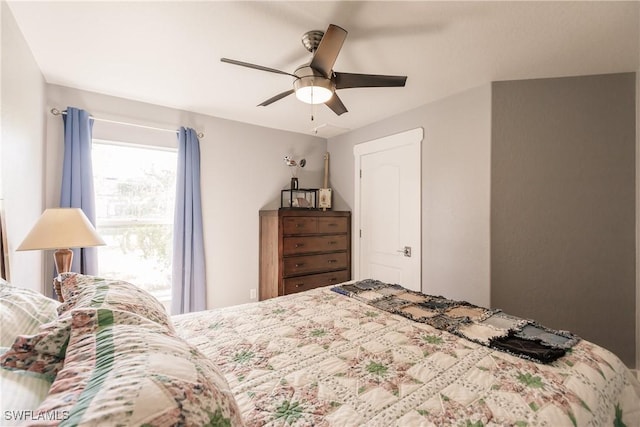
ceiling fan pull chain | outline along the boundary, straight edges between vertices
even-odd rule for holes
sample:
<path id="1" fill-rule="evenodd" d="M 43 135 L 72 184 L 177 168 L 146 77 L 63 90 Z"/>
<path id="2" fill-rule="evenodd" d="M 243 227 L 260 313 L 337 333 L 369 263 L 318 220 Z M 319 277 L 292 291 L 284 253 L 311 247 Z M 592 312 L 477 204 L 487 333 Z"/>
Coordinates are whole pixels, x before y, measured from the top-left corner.
<path id="1" fill-rule="evenodd" d="M 313 91 L 311 91 L 311 121 L 313 124 L 314 120 L 315 109 L 315 105 L 313 102 Z"/>

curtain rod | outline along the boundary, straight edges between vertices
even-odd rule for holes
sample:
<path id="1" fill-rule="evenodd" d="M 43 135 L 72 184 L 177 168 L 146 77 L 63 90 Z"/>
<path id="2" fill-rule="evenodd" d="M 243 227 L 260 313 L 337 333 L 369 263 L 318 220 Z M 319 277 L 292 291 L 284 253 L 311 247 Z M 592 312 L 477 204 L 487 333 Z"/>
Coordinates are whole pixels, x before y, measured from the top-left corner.
<path id="1" fill-rule="evenodd" d="M 90 117 L 96 121 L 100 121 L 108 123 L 121 124 L 119 125 L 133 126 L 147 129 L 154 130 L 169 132 L 178 133 L 178 131 L 174 129 L 161 128 L 133 123 L 94 117 L 95 116 L 90 115 Z M 51 114 L 56 115 L 66 115 L 67 111 L 65 110 L 61 111 L 55 107 L 50 110 Z M 204 133 L 200 132 L 196 134 L 199 139 L 204 138 Z"/>

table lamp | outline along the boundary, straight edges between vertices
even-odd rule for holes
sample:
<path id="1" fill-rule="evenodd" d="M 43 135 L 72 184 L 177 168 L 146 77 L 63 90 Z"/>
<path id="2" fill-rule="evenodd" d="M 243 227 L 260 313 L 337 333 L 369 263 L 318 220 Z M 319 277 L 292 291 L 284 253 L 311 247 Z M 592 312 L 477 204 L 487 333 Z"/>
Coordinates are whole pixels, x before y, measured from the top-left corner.
<path id="1" fill-rule="evenodd" d="M 104 240 L 100 237 L 91 223 L 82 210 L 78 208 L 51 208 L 45 210 L 41 216 L 16 250 L 20 251 L 31 250 L 46 250 L 55 249 L 54 258 L 58 276 L 71 270 L 73 255 L 71 248 L 91 247 L 105 245 Z M 55 288 L 59 300 L 63 301 L 60 280 L 55 279 Z"/>

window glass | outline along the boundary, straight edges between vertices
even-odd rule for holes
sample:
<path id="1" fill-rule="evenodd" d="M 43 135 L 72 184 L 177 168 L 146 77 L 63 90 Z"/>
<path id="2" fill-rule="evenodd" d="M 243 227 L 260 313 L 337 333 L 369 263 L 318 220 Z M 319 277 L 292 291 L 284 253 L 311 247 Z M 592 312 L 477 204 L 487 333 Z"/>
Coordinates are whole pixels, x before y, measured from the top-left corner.
<path id="1" fill-rule="evenodd" d="M 159 298 L 166 306 L 170 305 L 173 224 L 177 154 L 176 150 L 94 140 L 92 149 L 94 182 L 96 198 L 96 228 L 107 244 L 98 248 L 99 276 L 121 279 L 137 285 Z"/>

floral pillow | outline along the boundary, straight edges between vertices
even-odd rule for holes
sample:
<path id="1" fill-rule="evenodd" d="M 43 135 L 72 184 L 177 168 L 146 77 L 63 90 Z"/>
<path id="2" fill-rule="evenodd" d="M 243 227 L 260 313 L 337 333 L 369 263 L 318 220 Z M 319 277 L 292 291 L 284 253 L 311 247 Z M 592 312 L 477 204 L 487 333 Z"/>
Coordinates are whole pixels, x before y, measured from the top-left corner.
<path id="1" fill-rule="evenodd" d="M 63 365 L 71 328 L 71 315 L 41 326 L 38 333 L 31 335 L 19 335 L 13 343 L 10 349 L 0 356 L 0 367 L 15 370 L 22 370 L 43 375 L 51 382 Z"/>
<path id="2" fill-rule="evenodd" d="M 134 313 L 165 326 L 173 333 L 174 329 L 164 306 L 153 296 L 136 285 L 123 281 L 102 278 L 74 273 L 64 273 L 61 288 L 62 294 L 65 302 L 59 306 L 58 311 L 60 315 L 74 308 L 110 308 Z"/>
<path id="3" fill-rule="evenodd" d="M 8 347 L 12 345 L 19 334 L 31 334 L 36 333 L 41 325 L 56 319 L 57 313 L 58 302 L 39 293 L 29 289 L 13 286 L 7 282 L 0 279 L 0 326 L 0 347 Z"/>
<path id="4" fill-rule="evenodd" d="M 64 365 L 52 385 L 48 396 L 36 411 L 42 413 L 65 413 L 65 419 L 59 425 L 198 425 L 243 426 L 238 407 L 225 379 L 212 363 L 194 347 L 176 335 L 168 334 L 164 328 L 157 324 L 134 314 L 115 310 L 90 308 L 73 310 L 71 334 Z M 36 421 L 30 425 L 48 425 Z"/>

